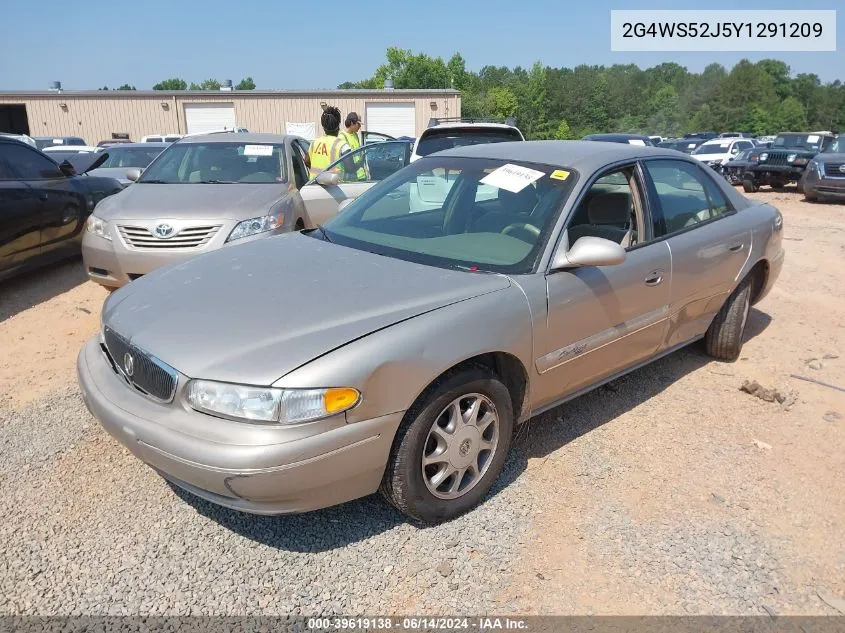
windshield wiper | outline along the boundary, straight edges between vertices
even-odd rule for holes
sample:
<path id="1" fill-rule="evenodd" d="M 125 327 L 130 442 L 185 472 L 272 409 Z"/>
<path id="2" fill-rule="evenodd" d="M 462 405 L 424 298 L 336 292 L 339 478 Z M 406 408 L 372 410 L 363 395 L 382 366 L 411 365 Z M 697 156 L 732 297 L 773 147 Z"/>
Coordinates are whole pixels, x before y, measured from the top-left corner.
<path id="1" fill-rule="evenodd" d="M 226 180 L 221 180 L 214 179 L 210 180 L 206 180 L 198 181 L 198 184 L 236 184 L 236 181 Z"/>
<path id="2" fill-rule="evenodd" d="M 169 183 L 163 180 L 157 179 L 147 179 L 143 180 L 139 180 L 138 182 L 144 184 L 169 184 Z"/>
<path id="3" fill-rule="evenodd" d="M 332 243 L 332 241 L 329 237 L 322 225 L 319 224 L 315 227 L 320 233 L 326 242 Z"/>

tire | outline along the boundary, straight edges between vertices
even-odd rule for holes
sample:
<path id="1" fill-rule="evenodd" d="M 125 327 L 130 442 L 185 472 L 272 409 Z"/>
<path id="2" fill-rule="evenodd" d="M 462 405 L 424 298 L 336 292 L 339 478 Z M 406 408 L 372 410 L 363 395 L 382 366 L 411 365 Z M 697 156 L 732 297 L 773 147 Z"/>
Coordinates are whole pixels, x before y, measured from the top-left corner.
<path id="1" fill-rule="evenodd" d="M 816 202 L 819 200 L 816 196 L 805 191 L 804 194 L 804 199 L 809 202 Z"/>
<path id="2" fill-rule="evenodd" d="M 380 491 L 391 504 L 408 516 L 426 523 L 437 523 L 453 519 L 475 507 L 484 497 L 500 474 L 509 450 L 513 433 L 514 417 L 510 392 L 497 377 L 484 368 L 468 368 L 445 374 L 429 390 L 406 414 L 394 441 L 381 486 Z M 479 404 L 476 414 L 481 422 L 491 414 L 495 420 L 482 429 L 466 422 L 466 416 L 471 415 L 470 409 L 464 407 L 475 402 Z M 496 446 L 491 449 L 476 450 L 483 445 L 482 440 Z M 456 492 L 451 492 L 459 473 L 461 477 Z M 425 456 L 430 463 L 426 466 L 422 463 Z M 469 464 L 462 470 L 462 460 Z M 476 476 L 472 478 L 473 460 Z M 460 419 L 454 406 L 457 401 Z M 440 482 L 432 481 L 440 476 Z"/>
<path id="3" fill-rule="evenodd" d="M 742 184 L 743 188 L 746 193 L 753 193 L 759 191 L 759 186 L 755 182 L 747 180 L 743 180 Z"/>
<path id="4" fill-rule="evenodd" d="M 742 347 L 744 333 L 750 308 L 752 281 L 751 276 L 747 276 L 740 283 L 730 296 L 717 314 L 706 333 L 704 341 L 707 354 L 719 360 L 728 361 L 734 361 L 739 357 Z"/>

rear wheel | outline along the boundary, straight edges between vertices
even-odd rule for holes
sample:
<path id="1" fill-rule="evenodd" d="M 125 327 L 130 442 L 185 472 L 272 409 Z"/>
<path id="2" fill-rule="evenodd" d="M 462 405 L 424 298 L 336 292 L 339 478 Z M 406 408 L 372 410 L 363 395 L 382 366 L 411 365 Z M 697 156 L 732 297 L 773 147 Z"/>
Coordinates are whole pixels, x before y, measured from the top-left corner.
<path id="1" fill-rule="evenodd" d="M 481 501 L 500 474 L 509 450 L 513 430 L 514 418 L 510 395 L 506 387 L 496 376 L 481 368 L 469 368 L 445 375 L 421 401 L 408 410 L 397 434 L 382 482 L 381 491 L 388 501 L 405 514 L 430 524 L 452 519 L 470 510 Z"/>
<path id="2" fill-rule="evenodd" d="M 706 352 L 714 358 L 725 361 L 733 361 L 738 358 L 742 348 L 743 338 L 751 303 L 752 277 L 747 275 L 729 297 L 716 316 L 707 331 L 704 340 Z"/>

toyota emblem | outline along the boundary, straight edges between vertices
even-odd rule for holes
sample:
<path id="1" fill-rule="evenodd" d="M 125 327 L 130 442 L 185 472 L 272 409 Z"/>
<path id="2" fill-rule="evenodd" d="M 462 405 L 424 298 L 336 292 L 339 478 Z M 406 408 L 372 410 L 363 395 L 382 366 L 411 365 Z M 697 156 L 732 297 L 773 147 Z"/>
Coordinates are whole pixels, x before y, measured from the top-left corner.
<path id="1" fill-rule="evenodd" d="M 845 173 L 845 163 L 843 163 L 843 164 L 839 166 L 839 170 L 841 173 Z"/>
<path id="2" fill-rule="evenodd" d="M 162 238 L 167 238 L 172 236 L 174 232 L 173 226 L 167 223 L 160 223 L 155 226 L 154 232 L 157 237 Z"/>
<path id="3" fill-rule="evenodd" d="M 132 377 L 134 373 L 134 359 L 132 355 L 128 352 L 124 354 L 123 365 L 125 373 L 128 377 Z"/>

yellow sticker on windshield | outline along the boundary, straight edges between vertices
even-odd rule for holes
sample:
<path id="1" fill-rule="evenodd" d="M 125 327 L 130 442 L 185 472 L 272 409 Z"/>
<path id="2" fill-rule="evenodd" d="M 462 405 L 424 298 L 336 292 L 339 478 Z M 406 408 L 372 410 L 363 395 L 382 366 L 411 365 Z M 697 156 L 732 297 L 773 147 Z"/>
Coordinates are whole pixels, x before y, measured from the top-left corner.
<path id="1" fill-rule="evenodd" d="M 555 170 L 550 174 L 550 178 L 560 180 L 566 180 L 570 172 L 565 170 Z"/>

